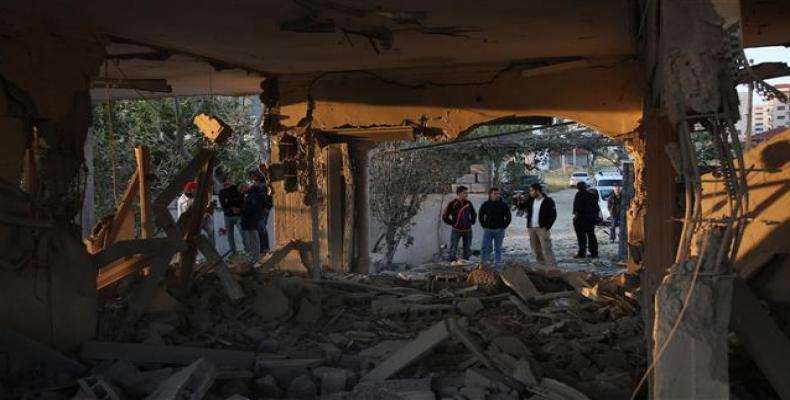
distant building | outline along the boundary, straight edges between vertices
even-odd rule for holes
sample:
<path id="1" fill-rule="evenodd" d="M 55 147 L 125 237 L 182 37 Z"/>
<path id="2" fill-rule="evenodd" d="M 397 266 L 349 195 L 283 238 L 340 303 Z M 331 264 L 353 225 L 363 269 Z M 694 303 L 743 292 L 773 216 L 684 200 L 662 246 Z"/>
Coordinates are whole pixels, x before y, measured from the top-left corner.
<path id="1" fill-rule="evenodd" d="M 755 104 L 753 107 L 753 118 L 752 133 L 753 135 L 769 131 L 775 128 L 790 126 L 790 105 L 781 102 L 777 99 L 773 98 L 762 104 Z M 747 98 L 739 92 L 739 99 L 741 102 L 741 120 L 736 126 L 742 137 L 745 132 L 745 129 L 747 116 L 743 112 Z M 789 96 L 790 96 L 790 84 L 777 84 L 775 87 Z"/>

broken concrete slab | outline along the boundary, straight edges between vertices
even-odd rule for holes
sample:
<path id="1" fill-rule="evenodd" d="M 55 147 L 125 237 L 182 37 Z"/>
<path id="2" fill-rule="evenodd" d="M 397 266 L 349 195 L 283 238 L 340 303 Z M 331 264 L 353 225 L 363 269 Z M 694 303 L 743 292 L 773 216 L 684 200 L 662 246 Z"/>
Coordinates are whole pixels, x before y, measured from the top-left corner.
<path id="1" fill-rule="evenodd" d="M 308 299 L 303 297 L 300 302 L 300 306 L 296 315 L 295 320 L 297 323 L 306 324 L 314 324 L 320 319 L 321 315 L 321 309 L 320 305 L 315 305 Z"/>
<path id="2" fill-rule="evenodd" d="M 458 322 L 453 319 L 448 319 L 447 324 L 453 336 L 460 340 L 475 356 L 482 364 L 489 368 L 494 368 L 494 364 L 490 358 L 485 353 L 482 349 L 463 328 Z"/>
<path id="3" fill-rule="evenodd" d="M 362 381 L 382 381 L 387 379 L 399 371 L 406 366 L 420 358 L 449 337 L 451 332 L 448 329 L 447 322 L 443 320 L 435 324 L 428 329 L 421 332 L 418 337 L 397 351 L 362 378 Z"/>
<path id="4" fill-rule="evenodd" d="M 92 377 L 82 378 L 77 380 L 80 390 L 76 397 L 82 399 L 117 400 L 124 400 L 125 397 L 122 391 L 110 384 L 102 377 L 90 376 Z"/>
<path id="5" fill-rule="evenodd" d="M 203 359 L 219 367 L 246 368 L 252 368 L 255 362 L 255 353 L 251 352 L 232 350 L 209 349 L 193 347 L 153 345 L 128 343 L 119 343 L 88 341 L 83 344 L 81 351 L 81 358 L 88 360 L 126 360 L 139 363 L 188 365 Z"/>
<path id="6" fill-rule="evenodd" d="M 326 396 L 345 391 L 348 377 L 348 372 L 340 369 L 324 368 L 320 374 L 314 372 L 319 378 L 321 382 L 321 396 Z"/>
<path id="7" fill-rule="evenodd" d="M 457 307 L 462 314 L 466 316 L 472 316 L 476 314 L 485 308 L 481 301 L 477 298 L 468 298 L 458 303 Z"/>
<path id="8" fill-rule="evenodd" d="M 284 396 L 284 391 L 280 389 L 275 378 L 271 375 L 266 375 L 266 376 L 256 379 L 254 388 L 255 394 L 261 397 L 280 398 Z"/>
<path id="9" fill-rule="evenodd" d="M 526 390 L 541 396 L 546 399 L 553 400 L 590 400 L 587 396 L 575 389 L 561 382 L 548 378 L 543 378 L 539 386 L 530 387 Z"/>
<path id="10" fill-rule="evenodd" d="M 300 400 L 312 400 L 316 398 L 317 392 L 317 388 L 312 378 L 309 374 L 305 374 L 296 378 L 289 384 L 287 392 L 289 398 Z"/>
<path id="11" fill-rule="evenodd" d="M 524 301 L 528 301 L 541 295 L 541 293 L 535 286 L 529 278 L 523 268 L 512 264 L 505 267 L 501 274 L 502 281 L 509 287 Z"/>
<path id="12" fill-rule="evenodd" d="M 432 390 L 431 384 L 432 378 L 424 378 L 422 379 L 402 379 L 388 380 L 377 382 L 363 382 L 356 386 L 354 392 L 371 392 L 375 389 L 383 391 L 385 393 L 397 395 L 400 399 L 409 400 L 435 400 L 435 395 Z"/>
<path id="13" fill-rule="evenodd" d="M 262 288 L 258 293 L 255 299 L 253 307 L 257 315 L 261 317 L 265 321 L 273 321 L 288 316 L 291 312 L 291 307 L 289 298 L 284 294 L 280 288 L 274 285 L 269 285 Z"/>
<path id="14" fill-rule="evenodd" d="M 233 133 L 231 127 L 219 118 L 215 116 L 208 115 L 203 113 L 194 116 L 193 123 L 204 136 L 210 141 L 217 144 L 221 144 L 228 140 Z"/>
<path id="15" fill-rule="evenodd" d="M 174 399 L 195 400 L 199 400 L 203 398 L 213 384 L 216 374 L 216 368 L 210 363 L 204 359 L 200 359 L 179 371 L 166 380 L 152 393 L 145 400 L 170 400 Z"/>
<path id="16" fill-rule="evenodd" d="M 540 382 L 532 369 L 531 364 L 527 359 L 521 359 L 516 362 L 516 366 L 510 376 L 527 386 L 536 385 Z"/>

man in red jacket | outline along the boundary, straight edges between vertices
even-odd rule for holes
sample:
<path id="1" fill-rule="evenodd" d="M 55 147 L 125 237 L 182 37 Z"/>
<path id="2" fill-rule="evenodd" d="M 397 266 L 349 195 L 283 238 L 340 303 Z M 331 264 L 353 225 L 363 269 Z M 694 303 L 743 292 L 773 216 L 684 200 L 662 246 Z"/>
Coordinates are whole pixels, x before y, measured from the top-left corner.
<path id="1" fill-rule="evenodd" d="M 448 261 L 452 262 L 457 260 L 457 253 L 459 240 L 463 239 L 463 246 L 462 259 L 468 260 L 471 256 L 472 227 L 476 221 L 477 215 L 471 202 L 467 200 L 468 192 L 468 188 L 464 186 L 458 186 L 456 190 L 457 197 L 449 203 L 442 214 L 442 218 L 445 223 L 451 226 L 450 246 Z"/>

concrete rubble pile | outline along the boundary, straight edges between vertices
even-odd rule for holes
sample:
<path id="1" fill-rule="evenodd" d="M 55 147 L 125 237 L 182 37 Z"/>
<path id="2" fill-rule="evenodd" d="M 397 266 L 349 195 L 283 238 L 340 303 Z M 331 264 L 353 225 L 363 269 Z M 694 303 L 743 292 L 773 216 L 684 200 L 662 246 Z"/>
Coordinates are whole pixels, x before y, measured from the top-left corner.
<path id="1" fill-rule="evenodd" d="M 316 281 L 281 272 L 236 271 L 247 297 L 235 301 L 228 298 L 218 277 L 210 273 L 196 280 L 188 291 L 159 289 L 143 317 L 136 321 L 129 320 L 122 285 L 103 301 L 98 338 L 82 345 L 78 360 L 60 355 L 73 368 L 57 368 L 48 375 L 19 376 L 19 387 L 7 389 L 31 399 L 332 399 L 530 399 L 566 400 L 627 398 L 645 363 L 642 326 L 638 307 L 621 276 L 604 279 L 578 273 L 536 270 L 524 265 L 508 265 L 498 285 L 488 286 L 447 278 L 451 275 L 468 276 L 463 267 L 448 266 L 424 280 L 404 280 L 394 276 L 335 275 Z"/>

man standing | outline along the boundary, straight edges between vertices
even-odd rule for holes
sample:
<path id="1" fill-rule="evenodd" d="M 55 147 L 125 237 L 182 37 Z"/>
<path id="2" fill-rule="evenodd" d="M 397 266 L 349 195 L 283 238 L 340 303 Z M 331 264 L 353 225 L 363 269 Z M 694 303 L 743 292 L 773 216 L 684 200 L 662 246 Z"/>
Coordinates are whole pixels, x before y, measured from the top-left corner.
<path id="1" fill-rule="evenodd" d="M 619 185 L 615 185 L 612 193 L 609 197 L 607 201 L 607 208 L 609 212 L 610 216 L 611 223 L 610 230 L 610 241 L 615 243 L 616 237 L 616 230 L 620 225 L 620 217 L 622 196 L 621 195 L 621 188 Z M 622 236 L 622 230 L 621 233 Z"/>
<path id="2" fill-rule="evenodd" d="M 240 192 L 244 193 L 245 197 L 241 215 L 241 226 L 242 234 L 245 250 L 250 256 L 255 264 L 260 260 L 261 255 L 260 250 L 260 242 L 258 230 L 259 224 L 263 211 L 263 199 L 262 190 L 259 186 L 242 183 L 239 188 Z"/>
<path id="3" fill-rule="evenodd" d="M 249 176 L 253 182 L 253 185 L 261 189 L 262 199 L 262 207 L 263 209 L 258 228 L 260 248 L 261 253 L 267 253 L 270 249 L 269 245 L 268 226 L 268 219 L 273 203 L 265 177 L 259 169 L 255 168 L 249 171 Z"/>
<path id="4" fill-rule="evenodd" d="M 194 197 L 198 186 L 196 181 L 190 181 L 185 185 L 183 194 L 177 199 L 177 219 L 181 217 L 190 208 L 194 201 Z"/>
<path id="5" fill-rule="evenodd" d="M 481 264 L 486 264 L 491 251 L 492 241 L 494 249 L 495 269 L 499 272 L 502 268 L 502 245 L 505 233 L 505 229 L 509 226 L 512 216 L 509 206 L 501 200 L 499 188 L 491 188 L 489 191 L 489 199 L 482 204 L 479 210 L 479 219 L 484 231 L 483 238 L 481 256 Z"/>
<path id="6" fill-rule="evenodd" d="M 464 186 L 458 186 L 456 190 L 457 197 L 450 202 L 445 209 L 442 216 L 443 221 L 452 227 L 450 242 L 451 240 L 450 251 L 448 261 L 452 262 L 457 260 L 458 243 L 462 238 L 463 246 L 462 259 L 468 260 L 471 256 L 472 227 L 476 220 L 476 213 L 471 202 L 467 200 L 468 192 L 468 188 Z"/>
<path id="7" fill-rule="evenodd" d="M 527 211 L 527 225 L 531 247 L 536 257 L 537 263 L 550 267 L 556 267 L 556 259 L 553 251 L 550 230 L 557 218 L 556 205 L 552 198 L 546 196 L 540 183 L 532 183 L 529 188 L 529 198 L 525 201 L 520 198 L 517 204 L 518 207 Z"/>
<path id="8" fill-rule="evenodd" d="M 598 245 L 594 230 L 596 221 L 598 220 L 599 208 L 596 196 L 588 191 L 586 183 L 580 181 L 577 185 L 578 192 L 575 196 L 573 206 L 573 223 L 577 238 L 579 248 L 577 255 L 573 258 L 585 258 L 587 254 L 588 245 L 589 247 L 590 258 L 598 258 Z"/>
<path id="9" fill-rule="evenodd" d="M 235 241 L 235 228 L 238 227 L 241 234 L 241 229 L 240 225 L 242 212 L 244 205 L 244 195 L 239 191 L 238 187 L 225 178 L 223 183 L 223 187 L 219 192 L 218 197 L 223 211 L 225 227 L 224 233 L 228 235 L 228 242 L 231 253 L 236 253 L 237 249 Z"/>

